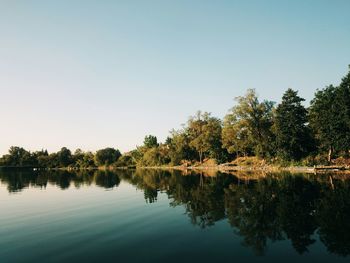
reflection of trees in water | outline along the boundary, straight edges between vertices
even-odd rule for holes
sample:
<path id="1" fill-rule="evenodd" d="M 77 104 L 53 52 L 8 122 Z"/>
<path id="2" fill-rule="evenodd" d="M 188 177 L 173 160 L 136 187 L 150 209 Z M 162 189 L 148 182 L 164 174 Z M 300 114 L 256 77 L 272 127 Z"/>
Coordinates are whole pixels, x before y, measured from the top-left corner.
<path id="1" fill-rule="evenodd" d="M 9 192 L 18 192 L 32 185 L 36 187 L 45 188 L 47 184 L 47 177 L 44 175 L 39 175 L 38 172 L 26 169 L 0 169 L 0 179 L 2 183 L 7 185 L 7 188 Z"/>
<path id="2" fill-rule="evenodd" d="M 122 179 L 143 191 L 146 202 L 151 203 L 156 202 L 160 191 L 165 193 L 170 200 L 170 206 L 183 206 L 192 223 L 203 228 L 212 226 L 220 220 L 227 219 L 235 232 L 241 236 L 244 245 L 250 247 L 258 254 L 264 254 L 270 242 L 281 240 L 289 240 L 296 251 L 301 254 L 307 252 L 309 248 L 316 241 L 312 238 L 317 233 L 329 252 L 344 256 L 350 255 L 350 180 L 342 180 L 334 179 L 330 182 L 327 177 L 308 177 L 301 175 L 271 175 L 261 179 L 243 182 L 233 175 L 219 173 L 217 176 L 206 176 L 202 174 L 188 173 L 184 175 L 179 171 L 138 170 L 134 171 L 129 170 L 107 171 L 46 171 L 15 170 L 0 170 L 0 179 L 2 183 L 7 185 L 8 192 L 16 192 L 30 186 L 44 188 L 49 184 L 56 185 L 62 189 L 66 189 L 72 186 L 78 188 L 84 185 L 94 184 L 104 188 L 111 188 L 118 187 Z"/>
<path id="3" fill-rule="evenodd" d="M 205 177 L 202 175 L 197 176 L 188 176 L 183 179 L 190 179 L 190 184 L 183 183 L 175 189 L 171 187 L 169 188 L 172 190 L 171 195 L 174 200 L 173 205 L 182 203 L 186 206 L 186 211 L 190 218 L 192 223 L 203 228 L 213 225 L 218 221 L 225 218 L 225 208 L 223 196 L 225 187 L 232 183 L 234 178 L 232 177 L 225 177 L 221 176 L 217 177 Z"/>
<path id="4" fill-rule="evenodd" d="M 313 213 L 315 202 L 319 196 L 319 191 L 318 186 L 301 177 L 287 177 L 280 180 L 271 179 L 271 178 L 260 180 L 252 184 L 236 186 L 232 185 L 227 189 L 226 194 L 227 213 L 230 224 L 238 230 L 238 233 L 244 237 L 244 244 L 253 248 L 259 254 L 263 253 L 269 240 L 274 241 L 281 240 L 286 238 L 291 240 L 293 246 L 297 252 L 302 253 L 307 252 L 308 246 L 316 242 L 311 238 L 317 227 Z"/>
<path id="5" fill-rule="evenodd" d="M 158 190 L 154 189 L 147 188 L 145 189 L 144 190 L 144 197 L 147 203 L 155 203 L 157 200 L 158 194 Z"/>
<path id="6" fill-rule="evenodd" d="M 258 254 L 264 254 L 270 242 L 281 240 L 289 240 L 296 251 L 301 254 L 307 252 L 310 246 L 316 242 L 313 237 L 315 233 L 319 233 L 322 241 L 327 247 L 330 252 L 345 256 L 350 254 L 350 181 L 338 181 L 334 185 L 334 191 L 326 176 L 324 181 L 316 177 L 308 178 L 302 175 L 288 175 L 270 176 L 258 180 L 242 182 L 233 175 L 220 174 L 216 177 L 207 177 L 202 175 L 190 176 L 184 176 L 179 172 L 168 173 L 152 171 L 135 173 L 130 182 L 134 182 L 137 187 L 146 191 L 164 191 L 171 200 L 171 206 L 181 205 L 185 207 L 186 213 L 194 224 L 204 228 L 211 226 L 220 220 L 226 218 L 237 234 L 243 238 L 243 244 L 252 248 Z"/>
<path id="7" fill-rule="evenodd" d="M 76 188 L 78 188 L 84 185 L 89 185 L 93 184 L 105 188 L 110 188 L 117 187 L 120 182 L 120 178 L 117 173 L 108 171 L 92 170 L 77 171 L 55 170 L 37 170 L 35 171 L 27 169 L 0 169 L 0 178 L 1 182 L 7 184 L 7 188 L 9 192 L 17 192 L 29 187 L 35 187 L 46 188 L 47 184 L 55 185 L 62 189 L 62 190 L 67 189 L 73 184 Z"/>
<path id="8" fill-rule="evenodd" d="M 116 187 L 120 184 L 120 180 L 119 176 L 112 172 L 108 171 L 101 171 L 97 170 L 94 175 L 95 179 L 95 184 L 102 187 L 107 188 L 112 188 Z"/>
<path id="9" fill-rule="evenodd" d="M 276 182 L 268 180 L 264 180 L 264 181 L 257 183 L 238 185 L 232 184 L 225 192 L 225 199 L 228 219 L 231 225 L 244 240 L 243 244 L 250 247 L 253 247 L 257 254 L 263 254 L 265 248 L 269 239 L 273 241 L 282 239 L 282 233 L 277 218 L 276 209 L 277 205 L 276 194 L 274 191 L 274 185 Z"/>
<path id="10" fill-rule="evenodd" d="M 287 238 L 291 240 L 293 247 L 301 254 L 308 251 L 308 247 L 316 241 L 311 238 L 317 227 L 314 214 L 316 200 L 318 200 L 320 196 L 320 192 L 319 185 L 311 182 L 302 177 L 288 177 L 283 180 L 281 180 L 280 185 L 277 190 L 279 191 L 278 200 L 279 204 L 277 210 L 279 220 L 282 228 L 285 233 Z"/>
<path id="11" fill-rule="evenodd" d="M 317 221 L 319 229 L 317 231 L 321 240 L 326 246 L 329 252 L 344 256 L 350 255 L 350 183 L 339 181 L 335 183 L 333 192 L 326 188 L 327 189 L 322 189 L 323 198 L 317 203 L 315 217 Z"/>

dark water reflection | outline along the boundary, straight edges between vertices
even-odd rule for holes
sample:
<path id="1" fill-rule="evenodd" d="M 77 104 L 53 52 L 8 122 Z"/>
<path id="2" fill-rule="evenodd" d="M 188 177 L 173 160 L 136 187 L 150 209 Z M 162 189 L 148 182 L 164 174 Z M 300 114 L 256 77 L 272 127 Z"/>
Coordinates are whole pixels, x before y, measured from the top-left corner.
<path id="1" fill-rule="evenodd" d="M 249 175 L 217 174 L 216 176 L 192 173 L 184 174 L 180 171 L 132 170 L 122 170 L 113 172 L 105 171 L 80 171 L 76 172 L 56 171 L 0 170 L 0 178 L 2 185 L 7 187 L 8 193 L 14 193 L 35 187 L 44 189 L 49 185 L 54 185 L 63 190 L 70 188 L 94 185 L 108 189 L 118 188 L 121 182 L 125 182 L 143 191 L 145 203 L 156 203 L 160 194 L 169 197 L 169 203 L 171 207 L 184 207 L 186 215 L 192 224 L 200 229 L 214 228 L 220 222 L 225 221 L 231 226 L 232 236 L 239 236 L 242 245 L 251 249 L 254 255 L 264 255 L 271 244 L 288 240 L 291 248 L 301 255 L 307 255 L 311 247 L 317 243 L 323 244 L 329 254 L 345 259 L 350 253 L 350 181 L 344 176 L 272 174 L 259 179 Z"/>

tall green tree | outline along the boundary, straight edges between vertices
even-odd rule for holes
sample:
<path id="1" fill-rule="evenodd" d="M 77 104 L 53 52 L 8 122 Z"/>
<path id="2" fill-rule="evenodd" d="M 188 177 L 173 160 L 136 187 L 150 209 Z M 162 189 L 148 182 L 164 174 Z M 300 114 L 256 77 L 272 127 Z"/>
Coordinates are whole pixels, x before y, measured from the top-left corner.
<path id="1" fill-rule="evenodd" d="M 254 89 L 249 89 L 245 96 L 235 98 L 237 105 L 232 108 L 225 118 L 224 126 L 223 141 L 226 148 L 231 152 L 249 152 L 248 148 L 251 147 L 255 154 L 259 156 L 264 157 L 272 154 L 273 149 L 271 146 L 271 141 L 273 141 L 273 134 L 271 130 L 273 122 L 273 113 L 274 103 L 270 101 L 266 101 L 260 102 Z"/>
<path id="2" fill-rule="evenodd" d="M 243 155 L 244 156 L 250 155 L 253 151 L 253 145 L 251 139 L 253 139 L 249 135 L 249 131 L 244 121 L 238 119 L 235 114 L 227 114 L 224 119 L 222 133 L 222 141 L 223 147 L 227 149 L 228 152 L 236 155 L 236 157 Z"/>
<path id="3" fill-rule="evenodd" d="M 183 129 L 181 130 L 173 130 L 170 132 L 171 136 L 167 138 L 166 143 L 169 149 L 169 155 L 171 162 L 171 164 L 176 165 L 182 164 L 181 163 L 181 161 L 187 160 L 191 160 L 195 158 L 196 153 L 190 145 L 190 138 L 187 129 Z"/>
<path id="4" fill-rule="evenodd" d="M 0 161 L 0 165 L 3 166 L 24 167 L 33 167 L 37 166 L 37 161 L 34 155 L 32 154 L 28 151 L 21 147 L 14 146 L 10 146 L 9 153 L 3 156 Z"/>
<path id="5" fill-rule="evenodd" d="M 217 118 L 211 116 L 211 114 L 206 112 L 203 113 L 199 111 L 195 116 L 189 118 L 188 124 L 188 131 L 190 139 L 189 145 L 197 151 L 198 153 L 200 163 L 202 163 L 203 158 L 206 154 L 211 157 L 216 158 L 219 156 L 222 144 L 221 143 L 221 130 L 222 132 L 221 120 Z"/>
<path id="6" fill-rule="evenodd" d="M 91 152 L 84 152 L 77 154 L 77 152 L 75 152 L 75 165 L 80 168 L 87 168 L 94 167 L 96 166 L 93 153 Z"/>
<path id="7" fill-rule="evenodd" d="M 342 80 L 341 83 L 337 88 L 331 85 L 322 90 L 318 90 L 315 94 L 315 98 L 311 101 L 310 110 L 310 123 L 318 143 L 319 148 L 321 152 L 328 151 L 328 162 L 334 157 L 334 153 L 349 153 L 350 147 L 350 71 Z"/>
<path id="8" fill-rule="evenodd" d="M 305 100 L 298 96 L 298 92 L 291 89 L 289 89 L 283 94 L 282 101 L 277 107 L 275 116 L 274 127 L 275 135 L 276 139 L 277 153 L 282 159 L 289 160 L 299 160 L 307 155 L 312 149 L 313 144 L 310 130 L 307 124 L 308 120 L 307 115 L 307 111 L 301 103 Z"/>
<path id="9" fill-rule="evenodd" d="M 349 66 L 349 71 L 347 75 L 343 77 L 341 83 L 337 89 L 336 96 L 336 101 L 339 106 L 338 112 L 339 116 L 335 119 L 339 120 L 341 129 L 339 132 L 338 138 L 339 150 L 348 154 L 350 153 L 350 64 Z"/>
<path id="10" fill-rule="evenodd" d="M 334 149 L 337 148 L 338 135 L 339 125 L 339 119 L 336 121 L 338 108 L 336 104 L 336 88 L 331 85 L 324 89 L 320 90 L 315 93 L 315 97 L 312 101 L 309 109 L 310 115 L 310 126 L 311 126 L 321 152 L 322 151 L 328 151 L 328 162 L 332 158 Z"/>
<path id="11" fill-rule="evenodd" d="M 106 148 L 104 149 L 98 150 L 95 155 L 95 161 L 98 166 L 106 166 L 110 165 L 118 160 L 121 155 L 120 151 L 113 148 Z"/>
<path id="12" fill-rule="evenodd" d="M 73 157 L 70 150 L 68 148 L 64 147 L 62 147 L 60 151 L 57 152 L 57 156 L 60 168 L 61 167 L 66 167 L 74 163 L 73 158 Z"/>
<path id="13" fill-rule="evenodd" d="M 151 148 L 147 148 L 144 152 L 142 157 L 138 163 L 139 166 L 160 166 L 166 164 L 170 162 L 170 159 L 168 154 L 168 150 L 163 144 L 159 146 Z"/>
<path id="14" fill-rule="evenodd" d="M 145 135 L 144 141 L 144 145 L 146 148 L 150 148 L 157 147 L 159 145 L 157 139 L 157 137 L 152 135 L 147 135 L 146 137 Z"/>

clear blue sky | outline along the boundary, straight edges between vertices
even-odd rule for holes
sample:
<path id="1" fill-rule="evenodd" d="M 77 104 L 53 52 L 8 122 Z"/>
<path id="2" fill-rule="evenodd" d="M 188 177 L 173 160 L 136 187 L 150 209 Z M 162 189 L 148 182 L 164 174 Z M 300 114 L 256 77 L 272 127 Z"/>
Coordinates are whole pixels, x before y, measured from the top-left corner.
<path id="1" fill-rule="evenodd" d="M 262 99 L 269 99 L 278 102 L 286 88 L 298 89 L 300 95 L 309 101 L 316 90 L 332 83 L 336 85 L 347 72 L 350 61 L 350 0 L 252 1 L 165 1 L 13 1 L 0 1 L 0 95 L 1 101 L 0 154 L 6 153 L 10 145 L 19 145 L 31 150 L 46 148 L 50 151 L 57 151 L 62 145 L 73 149 L 94 150 L 108 146 L 127 151 L 141 144 L 146 134 L 153 134 L 163 141 L 171 128 L 177 128 L 198 110 L 210 111 L 214 116 L 223 117 L 234 104 L 233 98 L 244 94 L 247 88 L 255 88 Z"/>

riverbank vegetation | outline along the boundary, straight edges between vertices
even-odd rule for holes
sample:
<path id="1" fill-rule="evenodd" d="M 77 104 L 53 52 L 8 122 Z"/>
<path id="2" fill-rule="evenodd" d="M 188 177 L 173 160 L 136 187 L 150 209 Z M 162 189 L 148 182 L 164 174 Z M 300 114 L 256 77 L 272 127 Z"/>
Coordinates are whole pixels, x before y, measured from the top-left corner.
<path id="1" fill-rule="evenodd" d="M 4 155 L 0 160 L 0 166 L 57 168 L 62 167 L 82 168 L 105 167 L 132 167 L 185 166 L 202 165 L 208 162 L 212 165 L 230 163 L 240 157 L 256 157 L 270 164 L 281 165 L 301 165 L 305 166 L 338 164 L 348 165 L 350 150 L 350 71 L 342 80 L 339 86 L 332 85 L 317 91 L 308 108 L 304 104 L 304 99 L 298 95 L 297 91 L 289 89 L 284 93 L 281 101 L 278 105 L 271 101 L 259 99 L 255 90 L 249 89 L 245 95 L 235 98 L 236 104 L 231 108 L 226 116 L 222 119 L 213 116 L 209 113 L 200 111 L 190 118 L 180 130 L 172 130 L 165 142 L 159 143 L 156 136 L 152 135 L 146 136 L 143 145 L 122 155 L 119 150 L 112 148 L 102 149 L 94 153 L 77 150 L 73 153 L 68 149 L 64 147 L 58 152 L 49 154 L 46 150 L 30 152 L 20 147 L 11 147 L 8 154 Z"/>

